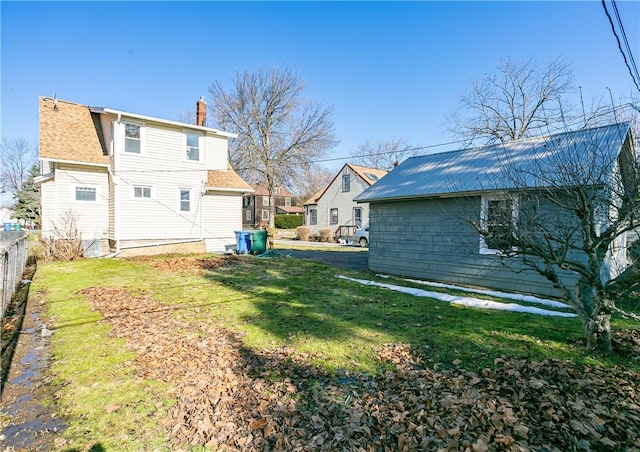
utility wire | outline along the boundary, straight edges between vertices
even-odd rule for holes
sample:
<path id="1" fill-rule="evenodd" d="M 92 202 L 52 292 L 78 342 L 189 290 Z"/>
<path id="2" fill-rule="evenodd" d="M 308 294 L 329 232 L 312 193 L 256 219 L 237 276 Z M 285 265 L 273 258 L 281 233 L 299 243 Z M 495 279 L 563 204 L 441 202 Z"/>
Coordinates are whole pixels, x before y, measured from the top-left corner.
<path id="1" fill-rule="evenodd" d="M 624 27 L 622 23 L 618 8 L 615 0 L 611 0 L 614 10 L 620 31 L 627 51 L 627 55 L 629 56 L 630 63 L 636 77 L 636 81 L 640 81 L 640 75 L 628 41 Z"/>
<path id="2" fill-rule="evenodd" d="M 602 4 L 607 17 L 610 23 L 612 31 L 616 39 L 619 50 L 623 57 L 624 62 L 628 69 L 632 79 L 635 85 L 640 93 L 640 82 L 636 78 L 633 70 L 632 69 L 622 48 L 621 42 L 615 29 L 614 23 L 609 13 L 606 5 L 605 0 L 602 0 Z"/>
<path id="3" fill-rule="evenodd" d="M 397 153 L 402 153 L 412 151 L 428 149 L 459 143 L 468 142 L 467 138 L 462 140 L 459 140 L 436 144 L 433 145 L 421 146 L 411 148 L 407 148 L 400 150 L 395 150 L 391 151 L 374 153 L 362 155 L 358 155 L 357 157 L 369 157 L 378 156 Z M 349 156 L 347 157 L 340 157 L 324 159 L 316 160 L 311 163 L 318 163 L 343 160 L 348 160 L 353 158 L 353 156 Z"/>

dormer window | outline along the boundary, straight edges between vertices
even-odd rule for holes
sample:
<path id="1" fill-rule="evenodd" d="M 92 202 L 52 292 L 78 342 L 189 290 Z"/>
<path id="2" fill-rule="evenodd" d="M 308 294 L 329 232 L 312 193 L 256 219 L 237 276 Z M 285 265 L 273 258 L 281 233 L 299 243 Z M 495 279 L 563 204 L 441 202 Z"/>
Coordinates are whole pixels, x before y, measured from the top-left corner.
<path id="1" fill-rule="evenodd" d="M 200 135 L 193 133 L 189 133 L 185 133 L 186 137 L 186 156 L 187 160 L 196 161 L 200 161 L 199 154 L 199 143 Z"/>
<path id="2" fill-rule="evenodd" d="M 125 122 L 125 152 L 130 153 L 134 153 L 141 154 L 141 130 L 142 126 L 140 124 Z"/>

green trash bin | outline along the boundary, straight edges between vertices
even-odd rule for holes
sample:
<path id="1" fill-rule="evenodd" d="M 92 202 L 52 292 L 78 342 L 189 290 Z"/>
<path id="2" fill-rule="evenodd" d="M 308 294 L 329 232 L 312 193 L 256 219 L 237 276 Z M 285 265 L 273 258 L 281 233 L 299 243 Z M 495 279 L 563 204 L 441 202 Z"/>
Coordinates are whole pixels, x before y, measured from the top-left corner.
<path id="1" fill-rule="evenodd" d="M 14 231 L 21 231 L 21 224 L 19 223 L 14 223 L 13 226 L 14 227 Z"/>
<path id="2" fill-rule="evenodd" d="M 267 232 L 263 230 L 252 230 L 254 231 L 249 231 L 251 240 L 251 252 L 255 254 L 261 254 L 266 252 L 267 246 Z"/>

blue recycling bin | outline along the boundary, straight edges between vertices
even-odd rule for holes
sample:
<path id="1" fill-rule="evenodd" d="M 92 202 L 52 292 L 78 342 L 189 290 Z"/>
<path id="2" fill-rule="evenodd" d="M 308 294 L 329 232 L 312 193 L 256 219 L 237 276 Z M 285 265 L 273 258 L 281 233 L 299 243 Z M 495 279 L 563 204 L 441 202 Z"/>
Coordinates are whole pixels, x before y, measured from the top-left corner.
<path id="1" fill-rule="evenodd" d="M 6 223 L 3 223 L 3 227 L 4 231 L 10 231 L 11 229 L 12 223 L 8 222 L 4 222 Z"/>
<path id="2" fill-rule="evenodd" d="M 249 254 L 251 250 L 251 246 L 250 233 L 246 231 L 234 231 L 236 235 L 237 246 L 236 251 L 237 254 Z"/>

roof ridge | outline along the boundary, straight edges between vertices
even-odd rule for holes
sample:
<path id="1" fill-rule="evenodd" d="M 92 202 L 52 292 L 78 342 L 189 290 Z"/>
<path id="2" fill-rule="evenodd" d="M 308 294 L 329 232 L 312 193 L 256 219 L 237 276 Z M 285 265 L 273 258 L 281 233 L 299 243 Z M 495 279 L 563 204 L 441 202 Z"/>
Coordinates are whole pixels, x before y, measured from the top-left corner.
<path id="1" fill-rule="evenodd" d="M 563 136 L 587 132 L 591 132 L 597 129 L 602 129 L 622 126 L 631 124 L 629 121 L 622 121 L 609 124 L 578 129 L 543 135 L 539 135 L 531 137 L 527 137 L 503 143 L 499 143 L 482 146 L 477 146 L 427 154 L 409 157 L 407 160 L 412 159 L 429 157 L 436 155 L 440 156 L 450 154 L 463 152 L 478 151 L 493 148 L 503 148 L 525 142 L 536 142 L 545 141 L 554 138 L 559 138 Z"/>

